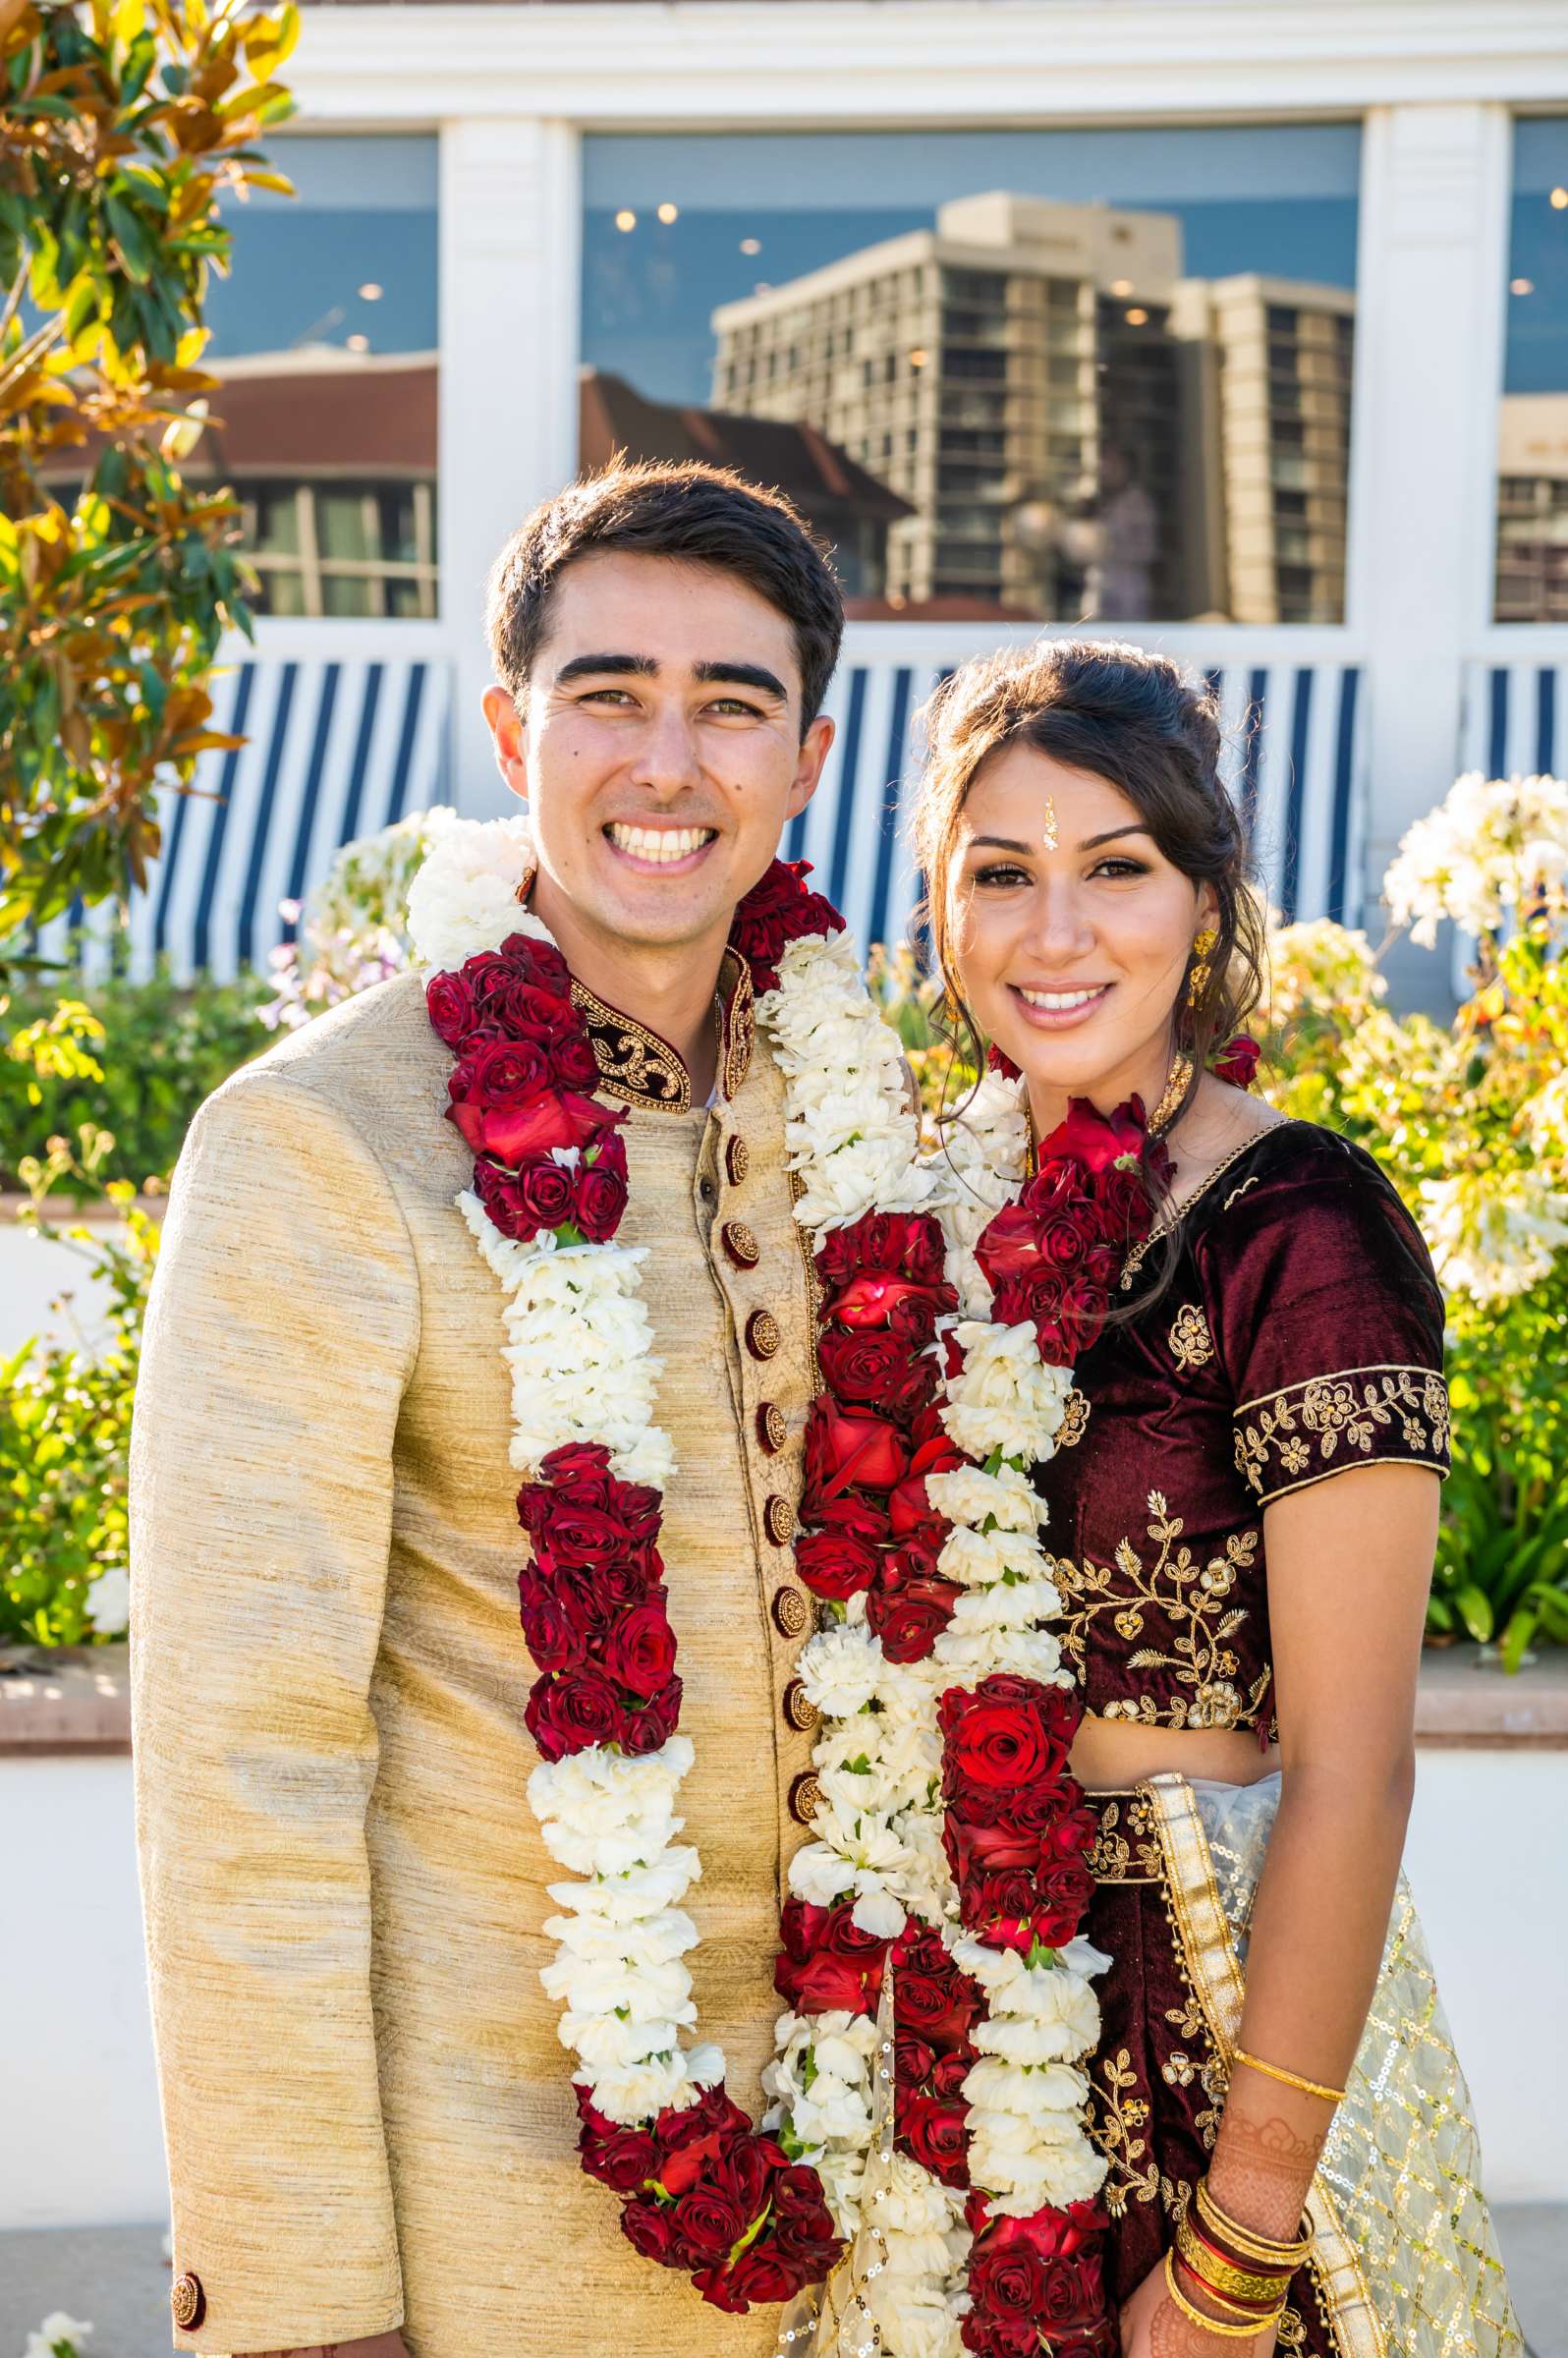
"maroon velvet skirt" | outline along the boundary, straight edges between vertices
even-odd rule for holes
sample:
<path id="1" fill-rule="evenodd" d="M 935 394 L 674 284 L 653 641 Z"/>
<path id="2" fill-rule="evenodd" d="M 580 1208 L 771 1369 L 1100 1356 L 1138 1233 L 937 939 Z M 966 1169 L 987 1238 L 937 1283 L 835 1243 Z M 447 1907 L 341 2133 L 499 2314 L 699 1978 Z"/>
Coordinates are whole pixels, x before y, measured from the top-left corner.
<path id="1" fill-rule="evenodd" d="M 1102 2198 L 1111 2219 L 1106 2252 L 1107 2281 L 1117 2305 L 1127 2300 L 1166 2251 L 1213 2149 L 1225 2093 L 1226 2067 L 1216 2039 L 1204 1925 L 1183 1901 L 1184 1867 L 1156 1792 L 1144 1788 L 1092 1797 L 1101 1819 L 1093 1860 L 1097 1883 L 1085 1931 L 1115 1961 L 1097 1983 L 1102 2020 L 1100 2043 L 1092 2067 L 1091 2131 L 1110 2164 Z M 1277 2349 L 1307 2358 L 1339 2358 L 1340 2345 L 1330 2321 L 1330 2293 L 1314 2259 L 1298 2271 L 1278 2331 Z M 1193 1820 L 1184 1832 L 1202 1845 L 1202 1830 Z M 1184 1872 L 1202 1874 L 1203 1860 L 1195 1855 Z"/>

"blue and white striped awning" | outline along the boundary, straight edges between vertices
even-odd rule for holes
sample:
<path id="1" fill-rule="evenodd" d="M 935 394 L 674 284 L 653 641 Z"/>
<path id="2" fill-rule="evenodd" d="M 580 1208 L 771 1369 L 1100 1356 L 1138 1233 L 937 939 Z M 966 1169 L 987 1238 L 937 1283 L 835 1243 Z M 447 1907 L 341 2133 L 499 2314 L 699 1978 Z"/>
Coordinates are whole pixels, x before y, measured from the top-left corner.
<path id="1" fill-rule="evenodd" d="M 111 934 L 98 912 L 55 921 L 40 934 L 39 953 L 52 959 L 79 956 L 87 978 L 111 968 L 142 978 L 164 957 L 180 981 L 203 971 L 226 980 L 245 968 L 265 969 L 271 949 L 294 935 L 279 903 L 301 899 L 322 878 L 337 849 L 421 807 L 451 799 L 448 787 L 449 666 L 432 660 L 281 659 L 262 656 L 243 661 L 216 677 L 213 727 L 246 737 L 244 748 L 201 756 L 194 793 L 159 796 L 163 849 L 151 871 L 148 892 L 132 897 L 128 933 Z"/>
<path id="2" fill-rule="evenodd" d="M 163 957 L 178 978 L 265 968 L 270 951 L 294 932 L 278 905 L 308 896 L 342 844 L 436 801 L 482 814 L 500 807 L 503 790 L 492 774 L 454 783 L 449 747 L 452 666 L 438 655 L 377 659 L 350 652 L 251 656 L 217 677 L 215 725 L 248 739 L 241 751 L 202 757 L 195 794 L 162 797 L 164 847 L 145 894 L 134 898 L 128 931 L 114 934 L 99 912 L 50 925 L 39 946 L 51 958 L 80 958 L 87 979 L 109 967 L 142 977 Z M 1221 702 L 1225 782 L 1246 815 L 1269 901 L 1287 917 L 1357 918 L 1362 855 L 1362 672 L 1355 662 L 1323 658 L 1232 663 L 1206 671 Z M 921 893 L 907 843 L 908 805 L 920 764 L 919 709 L 954 660 L 901 661 L 896 635 L 880 630 L 850 642 L 827 704 L 838 730 L 818 794 L 786 833 L 787 856 L 809 858 L 862 948 L 905 938 Z"/>
<path id="3" fill-rule="evenodd" d="M 1353 924 L 1359 914 L 1364 818 L 1362 787 L 1363 674 L 1355 663 L 1275 662 L 1208 669 L 1206 676 L 1219 700 L 1225 746 L 1221 775 L 1246 819 L 1268 901 L 1289 920 L 1322 916 Z M 908 804 L 920 764 L 918 713 L 949 666 L 882 661 L 842 666 L 826 703 L 838 731 L 819 792 L 787 831 L 786 855 L 812 861 L 816 881 L 842 909 L 860 945 L 903 939 L 921 893 L 908 846 Z"/>
<path id="4" fill-rule="evenodd" d="M 1489 777 L 1559 774 L 1568 766 L 1568 660 L 1546 662 L 1538 657 L 1503 663 L 1471 664 L 1465 678 L 1460 769 L 1482 771 Z"/>

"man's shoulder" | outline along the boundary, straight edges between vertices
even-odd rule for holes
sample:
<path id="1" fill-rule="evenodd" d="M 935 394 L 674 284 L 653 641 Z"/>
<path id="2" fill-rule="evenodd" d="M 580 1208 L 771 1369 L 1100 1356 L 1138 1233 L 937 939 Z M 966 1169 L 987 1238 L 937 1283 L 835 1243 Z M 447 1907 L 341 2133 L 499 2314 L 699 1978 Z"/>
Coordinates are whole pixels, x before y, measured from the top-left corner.
<path id="1" fill-rule="evenodd" d="M 410 971 L 369 987 L 282 1037 L 272 1047 L 229 1077 L 200 1109 L 205 1119 L 298 1108 L 303 1099 L 384 1148 L 411 1106 L 440 1115 L 450 1056 L 431 1029 L 426 1012 L 423 976 Z"/>

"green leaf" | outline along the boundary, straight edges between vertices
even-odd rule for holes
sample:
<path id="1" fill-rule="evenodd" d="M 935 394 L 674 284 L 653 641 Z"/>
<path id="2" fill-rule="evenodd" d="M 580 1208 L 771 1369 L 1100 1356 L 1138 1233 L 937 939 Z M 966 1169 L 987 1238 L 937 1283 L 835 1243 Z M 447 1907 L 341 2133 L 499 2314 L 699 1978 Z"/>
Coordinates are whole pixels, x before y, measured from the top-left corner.
<path id="1" fill-rule="evenodd" d="M 1503 1634 L 1499 1651 L 1502 1668 L 1510 1674 L 1518 1672 L 1536 1630 L 1536 1614 L 1522 1607 L 1511 1618 Z"/>
<path id="2" fill-rule="evenodd" d="M 1474 1584 L 1467 1584 L 1456 1593 L 1454 1602 L 1460 1616 L 1473 1639 L 1482 1644 L 1488 1643 L 1493 1633 L 1493 1617 L 1490 1600 L 1484 1592 Z"/>

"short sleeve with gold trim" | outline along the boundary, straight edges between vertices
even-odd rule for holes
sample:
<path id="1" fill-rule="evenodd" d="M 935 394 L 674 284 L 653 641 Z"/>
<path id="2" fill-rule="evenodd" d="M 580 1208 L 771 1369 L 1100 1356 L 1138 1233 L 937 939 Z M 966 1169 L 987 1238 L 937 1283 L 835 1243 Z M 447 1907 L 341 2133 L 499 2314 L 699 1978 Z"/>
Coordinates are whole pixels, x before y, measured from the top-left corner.
<path id="1" fill-rule="evenodd" d="M 1392 1460 L 1426 1465 L 1443 1476 L 1449 1468 L 1449 1408 L 1443 1376 L 1443 1302 L 1426 1245 L 1396 1191 L 1365 1151 L 1332 1132 L 1293 1122 L 1267 1135 L 1246 1158 L 1247 1181 L 1233 1193 L 1221 1181 L 1195 1242 L 1215 1351 L 1232 1395 L 1235 1462 L 1244 1481 L 1262 1504 L 1351 1468 Z"/>

